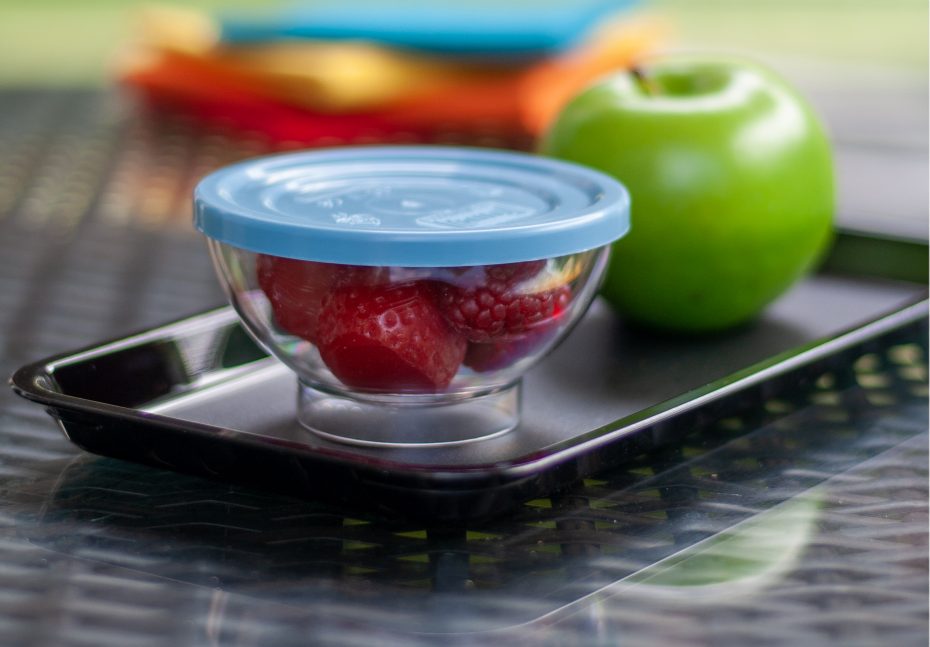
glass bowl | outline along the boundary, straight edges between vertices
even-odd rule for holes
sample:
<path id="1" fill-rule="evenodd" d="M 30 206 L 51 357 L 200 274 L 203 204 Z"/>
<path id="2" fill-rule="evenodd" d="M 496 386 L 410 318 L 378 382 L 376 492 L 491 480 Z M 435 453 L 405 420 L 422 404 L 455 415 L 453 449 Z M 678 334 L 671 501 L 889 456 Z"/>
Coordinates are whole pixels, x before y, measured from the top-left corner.
<path id="1" fill-rule="evenodd" d="M 330 440 L 367 445 L 437 445 L 475 441 L 508 432 L 519 425 L 520 377 L 564 337 L 591 303 L 607 265 L 611 241 L 629 225 L 615 215 L 628 213 L 626 194 L 615 181 L 580 167 L 522 154 L 428 147 L 394 148 L 375 147 L 264 158 L 214 174 L 199 184 L 195 200 L 197 225 L 205 234 L 218 276 L 245 328 L 261 345 L 295 372 L 298 379 L 297 418 L 305 428 Z M 567 225 L 580 217 L 607 222 L 580 234 Z M 621 205 L 605 208 L 608 196 Z"/>

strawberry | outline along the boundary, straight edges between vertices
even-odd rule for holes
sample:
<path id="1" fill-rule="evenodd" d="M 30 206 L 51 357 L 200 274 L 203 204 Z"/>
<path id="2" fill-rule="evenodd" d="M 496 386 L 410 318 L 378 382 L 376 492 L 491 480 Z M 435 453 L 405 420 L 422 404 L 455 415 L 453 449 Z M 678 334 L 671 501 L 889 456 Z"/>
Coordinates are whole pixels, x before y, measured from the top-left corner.
<path id="1" fill-rule="evenodd" d="M 256 262 L 257 276 L 259 285 L 269 300 L 278 326 L 285 331 L 315 343 L 319 314 L 323 300 L 340 274 L 340 266 L 331 264 L 306 261 L 263 255 L 259 255 Z"/>
<path id="2" fill-rule="evenodd" d="M 336 377 L 349 386 L 356 388 L 395 391 L 435 392 L 444 389 L 450 383 L 465 355 L 467 341 L 450 328 L 436 306 L 433 285 L 428 282 L 415 282 L 397 285 L 357 285 L 337 287 L 326 299 L 319 316 L 318 347 L 322 359 Z"/>
<path id="3" fill-rule="evenodd" d="M 529 277 L 525 263 L 486 267 L 484 284 L 471 287 L 443 284 L 438 288 L 440 308 L 450 325 L 472 342 L 486 342 L 492 340 L 517 336 L 559 315 L 567 306 L 571 299 L 571 291 L 567 285 L 534 293 L 523 293 L 520 284 Z M 537 266 L 537 273 L 542 266 Z"/>
<path id="4" fill-rule="evenodd" d="M 325 298 L 335 286 L 350 283 L 374 283 L 380 280 L 381 268 L 333 264 L 264 255 L 258 255 L 256 262 L 258 284 L 269 300 L 276 322 L 282 330 L 316 344 L 319 315 Z"/>

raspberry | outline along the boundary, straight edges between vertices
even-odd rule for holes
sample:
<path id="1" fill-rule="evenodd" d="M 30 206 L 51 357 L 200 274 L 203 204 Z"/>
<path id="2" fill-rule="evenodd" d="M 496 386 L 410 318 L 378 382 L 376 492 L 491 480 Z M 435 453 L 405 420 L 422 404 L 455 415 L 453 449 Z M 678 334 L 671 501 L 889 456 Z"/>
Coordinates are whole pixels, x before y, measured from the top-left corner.
<path id="1" fill-rule="evenodd" d="M 263 255 L 258 255 L 256 262 L 258 284 L 269 300 L 276 322 L 282 330 L 311 342 L 316 343 L 319 315 L 324 299 L 335 286 L 350 283 L 373 283 L 380 280 L 381 268 L 342 265 Z"/>
<path id="2" fill-rule="evenodd" d="M 468 346 L 463 364 L 474 371 L 480 373 L 490 372 L 508 368 L 521 359 L 532 354 L 553 338 L 558 329 L 558 320 L 555 319 L 539 328 L 535 329 L 516 339 L 494 341 L 483 343 L 470 342 Z"/>
<path id="3" fill-rule="evenodd" d="M 485 274 L 489 279 L 497 281 L 511 281 L 515 282 L 524 280 L 532 277 L 539 273 L 546 265 L 546 260 L 537 260 L 533 261 L 493 265 L 485 266 Z"/>
<path id="4" fill-rule="evenodd" d="M 467 342 L 449 327 L 436 306 L 432 285 L 426 281 L 405 284 L 374 286 L 357 285 L 336 288 L 325 301 L 319 317 L 318 346 L 322 359 L 335 376 L 345 384 L 354 388 L 399 391 L 435 392 L 444 389 L 451 381 L 464 357 Z"/>
<path id="5" fill-rule="evenodd" d="M 483 285 L 467 288 L 445 284 L 439 286 L 439 301 L 443 314 L 452 327 L 473 342 L 482 342 L 519 335 L 559 315 L 567 306 L 571 298 L 571 292 L 567 285 L 541 292 L 525 294 L 519 291 L 519 283 L 526 277 L 517 272 L 506 279 L 491 278 Z"/>

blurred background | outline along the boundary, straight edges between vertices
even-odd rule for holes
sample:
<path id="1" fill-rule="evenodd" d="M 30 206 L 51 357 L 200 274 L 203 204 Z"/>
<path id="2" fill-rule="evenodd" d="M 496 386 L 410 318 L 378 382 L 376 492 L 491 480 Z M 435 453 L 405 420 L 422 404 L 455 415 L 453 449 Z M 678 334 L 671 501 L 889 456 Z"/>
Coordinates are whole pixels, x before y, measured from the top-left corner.
<path id="1" fill-rule="evenodd" d="M 926 80 L 928 5 L 920 0 L 655 0 L 641 7 L 668 18 L 674 25 L 677 47 L 750 52 L 763 56 L 860 66 L 894 68 L 913 73 L 915 81 Z M 138 7 L 153 4 L 134 0 L 1 0 L 0 83 L 32 86 L 56 83 L 71 85 L 100 85 L 110 82 L 116 52 L 131 39 L 130 31 L 138 16 Z M 174 5 L 211 12 L 239 10 L 261 12 L 282 2 L 256 0 L 194 0 Z M 533 7 L 533 0 L 508 0 L 512 5 Z M 403 0 L 383 3 L 392 6 L 403 4 Z"/>
<path id="2" fill-rule="evenodd" d="M 826 119 L 838 149 L 841 223 L 852 228 L 925 238 L 927 214 L 928 5 L 921 0 L 703 0 L 586 0 L 430 2 L 359 0 L 349 3 L 204 0 L 168 5 L 121 0 L 0 0 L 0 214 L 17 204 L 16 217 L 45 223 L 53 211 L 66 228 L 80 219 L 92 200 L 101 216 L 116 221 L 187 222 L 187 195 L 191 180 L 218 165 L 267 150 L 371 142 L 439 142 L 529 148 L 567 99 L 591 80 L 651 53 L 673 50 L 711 51 L 744 55 L 770 64 L 799 86 Z M 48 156 L 63 147 L 80 165 L 48 164 Z M 66 192 L 64 204 L 47 190 L 51 184 Z"/>

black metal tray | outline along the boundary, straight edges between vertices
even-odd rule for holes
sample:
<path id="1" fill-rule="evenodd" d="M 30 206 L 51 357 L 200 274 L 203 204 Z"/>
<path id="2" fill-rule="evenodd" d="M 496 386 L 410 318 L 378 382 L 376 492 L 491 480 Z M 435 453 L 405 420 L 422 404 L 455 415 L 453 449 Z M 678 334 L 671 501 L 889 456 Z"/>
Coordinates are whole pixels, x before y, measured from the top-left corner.
<path id="1" fill-rule="evenodd" d="M 246 335 L 230 309 L 215 310 L 116 341 L 22 367 L 11 382 L 16 393 L 46 406 L 70 440 L 87 451 L 184 472 L 264 487 L 294 495 L 451 522 L 494 516 L 523 501 L 547 494 L 663 443 L 671 442 L 696 426 L 741 414 L 828 371 L 842 369 L 865 348 L 926 325 L 925 263 L 892 267 L 905 251 L 926 255 L 926 244 L 844 235 L 827 265 L 832 270 L 803 281 L 769 308 L 756 323 L 724 335 L 696 338 L 660 337 L 626 327 L 603 303 L 597 302 L 568 340 L 525 378 L 522 426 L 503 437 L 452 447 L 389 449 L 351 447 L 327 442 L 303 430 L 294 419 L 296 383 L 290 372 L 259 349 Z M 896 279 L 852 275 L 858 254 L 847 254 L 850 244 L 891 251 L 885 264 L 872 262 L 869 273 L 887 269 Z"/>

